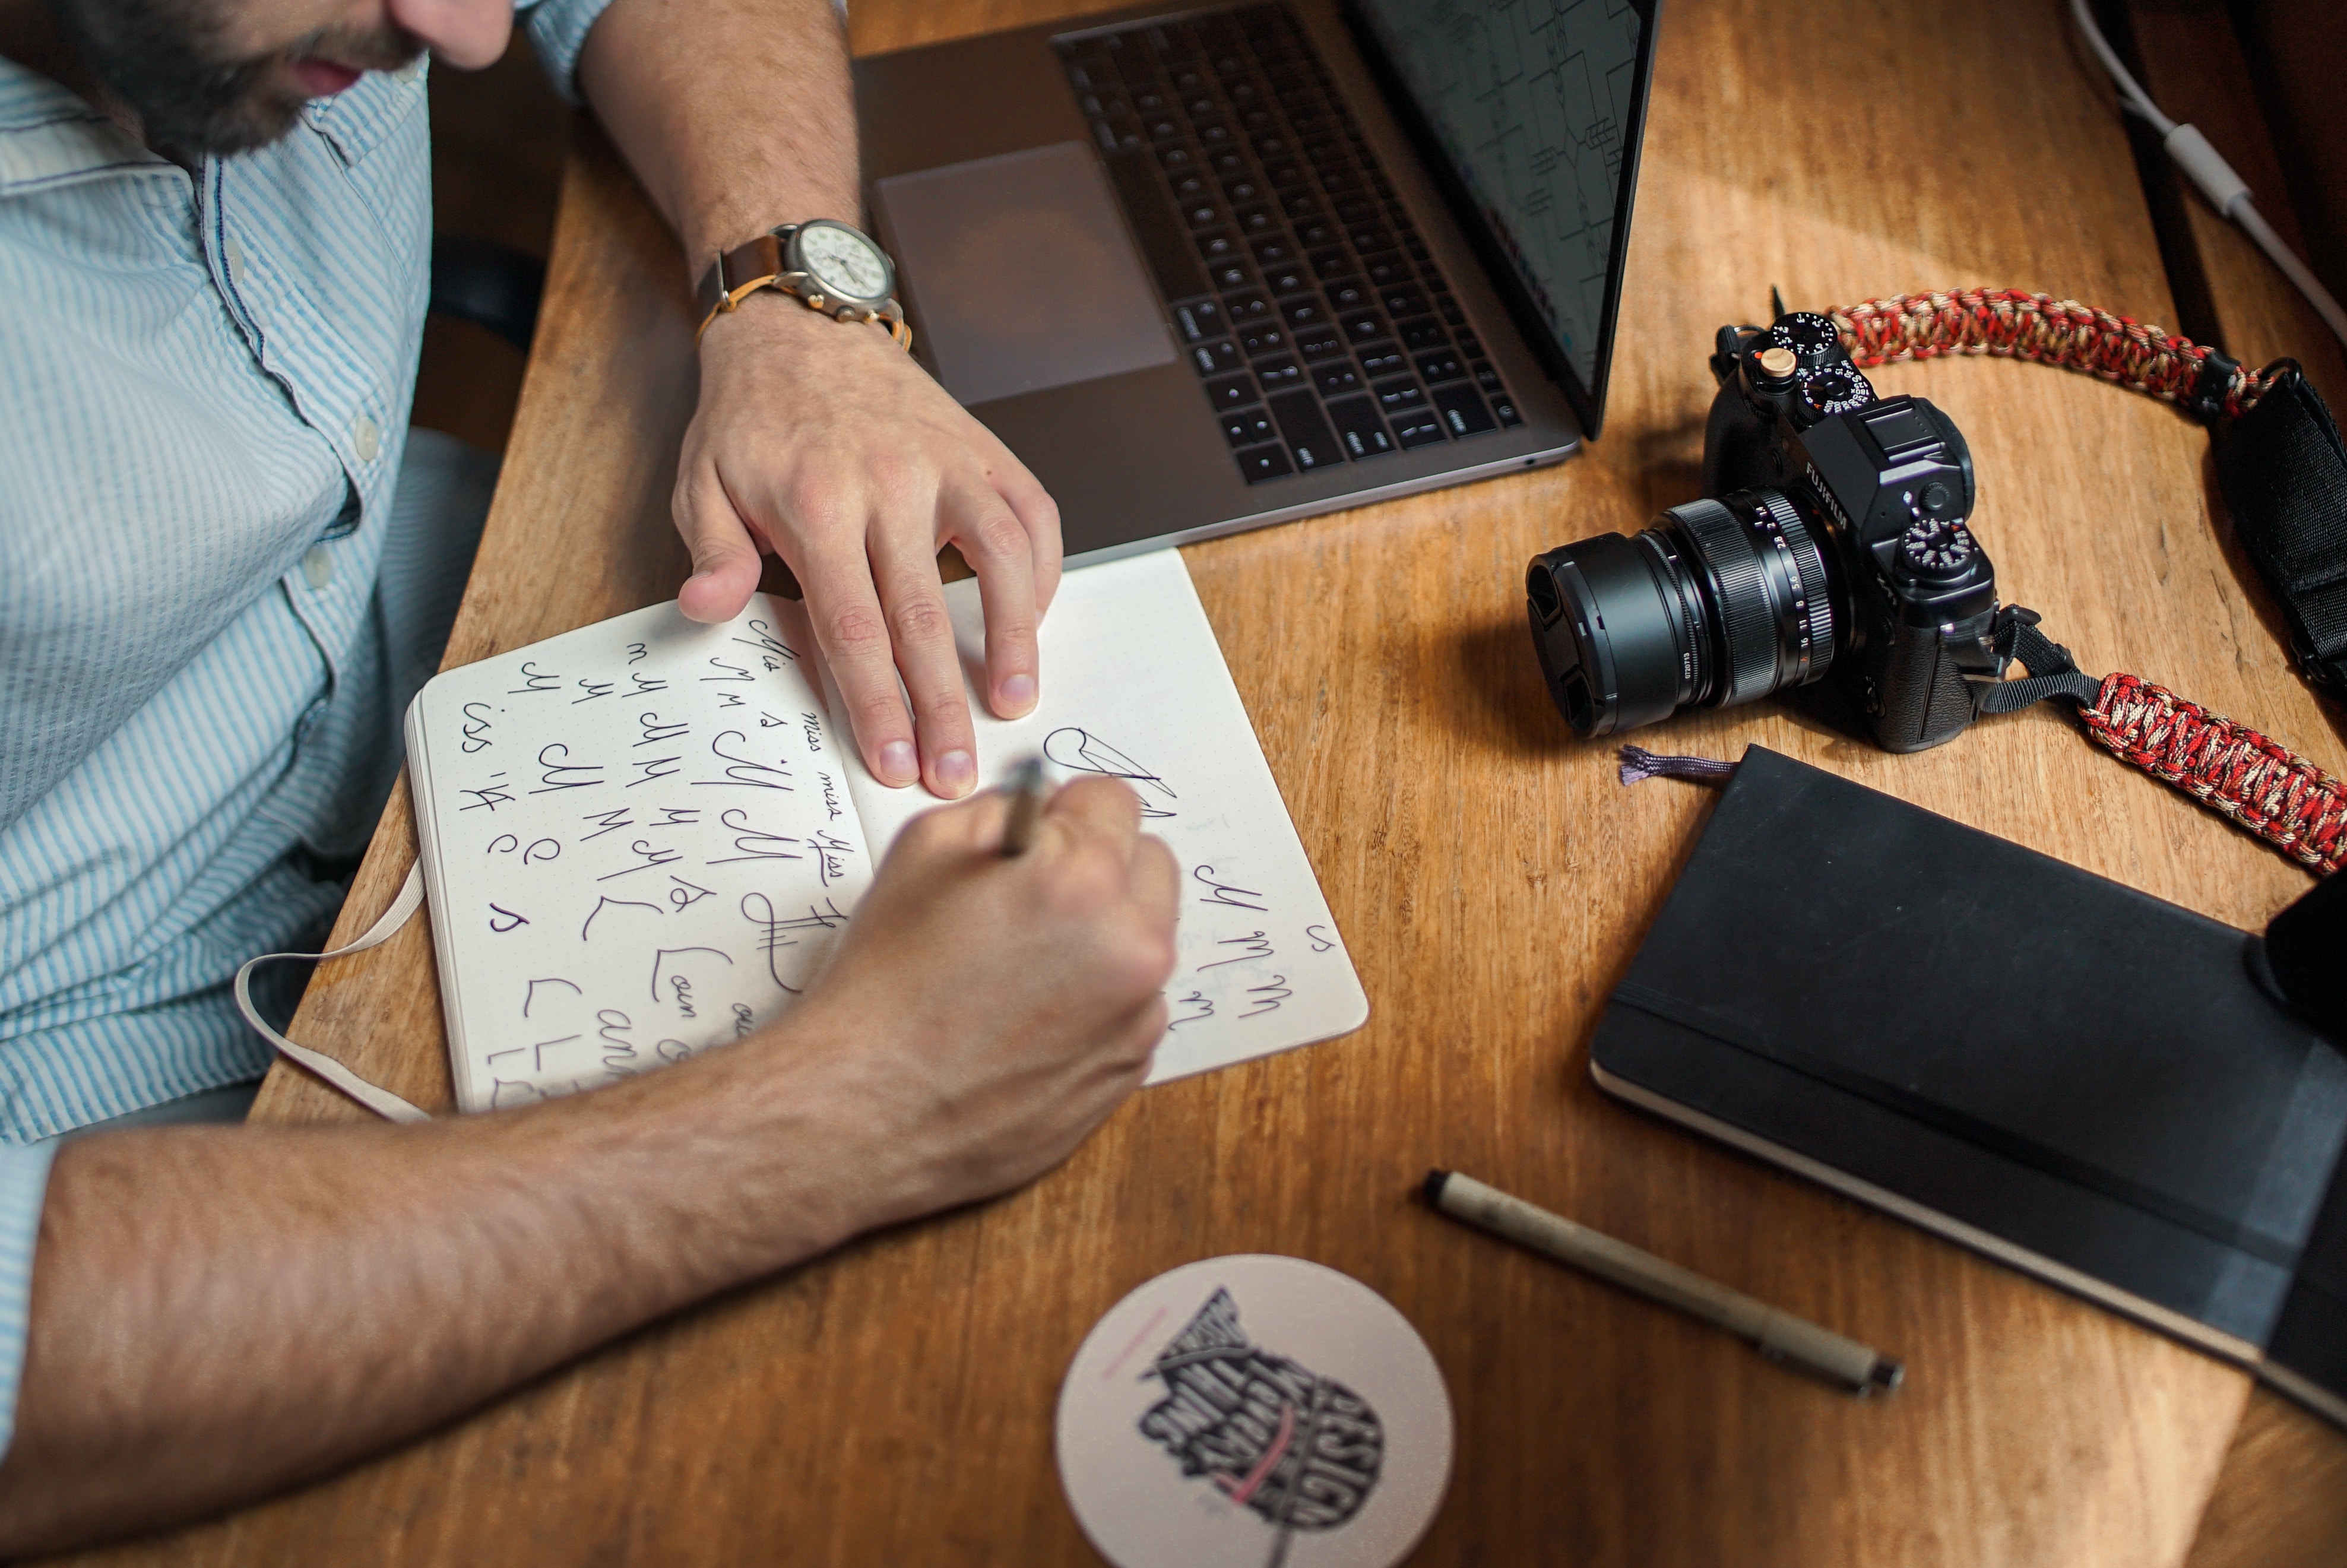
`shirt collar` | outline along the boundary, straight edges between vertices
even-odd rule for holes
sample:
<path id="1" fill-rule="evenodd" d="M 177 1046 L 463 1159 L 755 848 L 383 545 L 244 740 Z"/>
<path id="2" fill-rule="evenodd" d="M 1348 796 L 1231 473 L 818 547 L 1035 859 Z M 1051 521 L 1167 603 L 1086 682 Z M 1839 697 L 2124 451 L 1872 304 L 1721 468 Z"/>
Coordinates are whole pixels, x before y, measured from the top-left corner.
<path id="1" fill-rule="evenodd" d="M 56 82 L 5 57 L 0 57 L 0 200 L 68 185 L 118 171 L 175 166 L 127 134 L 86 100 Z"/>

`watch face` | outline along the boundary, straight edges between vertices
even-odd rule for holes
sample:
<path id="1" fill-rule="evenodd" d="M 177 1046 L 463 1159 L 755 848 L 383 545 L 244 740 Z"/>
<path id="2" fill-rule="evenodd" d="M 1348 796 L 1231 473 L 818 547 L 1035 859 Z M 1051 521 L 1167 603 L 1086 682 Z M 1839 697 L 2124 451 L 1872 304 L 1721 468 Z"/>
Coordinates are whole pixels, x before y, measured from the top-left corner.
<path id="1" fill-rule="evenodd" d="M 880 302 L 891 293 L 893 270 L 887 257 L 872 241 L 855 230 L 835 223 L 820 221 L 805 224 L 794 238 L 800 267 L 823 292 L 843 300 Z"/>

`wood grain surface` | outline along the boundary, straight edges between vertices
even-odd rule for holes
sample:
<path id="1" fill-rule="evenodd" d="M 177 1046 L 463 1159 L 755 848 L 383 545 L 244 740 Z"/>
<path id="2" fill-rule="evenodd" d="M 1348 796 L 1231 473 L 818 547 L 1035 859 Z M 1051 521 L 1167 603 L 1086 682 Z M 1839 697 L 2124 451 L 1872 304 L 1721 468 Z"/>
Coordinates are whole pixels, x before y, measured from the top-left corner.
<path id="1" fill-rule="evenodd" d="M 1242 694 L 1373 1000 L 1371 1023 L 1353 1037 L 1141 1093 L 1061 1169 L 1006 1199 L 887 1233 L 651 1327 L 405 1449 L 267 1505 L 82 1560 L 95 1563 L 1081 1563 L 1094 1561 L 1061 1500 L 1050 1450 L 1058 1376 L 1094 1318 L 1138 1282 L 1223 1252 L 1287 1252 L 1342 1268 L 1385 1294 L 1427 1337 L 1456 1401 L 1459 1463 L 1417 1564 L 2181 1564 L 2250 1391 L 2245 1374 L 2043 1285 L 1604 1100 L 1585 1076 L 1588 1033 L 1702 825 L 1709 794 L 1669 781 L 1622 787 L 1608 746 L 1574 742 L 1546 703 L 1522 624 L 1521 573 L 1531 554 L 1695 497 L 1712 330 L 1765 314 L 1770 282 L 1799 307 L 1941 286 L 2019 285 L 2166 321 L 2173 309 L 2124 132 L 2049 1 L 1675 0 L 1662 28 L 1607 435 L 1563 467 L 1220 541 L 1185 552 Z M 1978 525 L 2008 595 L 2037 607 L 2090 670 L 2131 669 L 2347 768 L 2341 732 L 2288 668 L 2272 611 L 2210 520 L 2205 436 L 2168 409 L 2086 378 L 1988 361 L 1886 369 L 1879 385 L 1928 395 L 1962 424 L 1982 476 Z M 545 315 L 481 558 L 448 657 L 457 664 L 671 596 L 683 570 L 666 495 L 693 386 L 682 260 L 603 138 L 582 126 L 567 172 Z M 1984 723 L 1946 748 L 1894 758 L 1775 703 L 1684 718 L 1641 739 L 1719 757 L 1758 742 L 2240 927 L 2257 926 L 2311 885 L 2305 872 L 2094 748 L 2049 709 Z M 1861 1404 L 1763 1362 L 1728 1337 L 1429 1215 L 1409 1195 L 1429 1164 L 1459 1168 L 1905 1358 L 1907 1388 Z M 315 981 L 293 1032 L 425 1105 L 450 1103 L 430 944 L 422 924 Z M 1029 20 L 1061 5 L 858 0 L 853 37 L 865 52 Z M 404 793 L 387 814 L 343 924 L 347 937 L 389 900 L 415 852 Z M 256 1114 L 319 1121 L 364 1115 L 300 1075 L 277 1073 Z"/>

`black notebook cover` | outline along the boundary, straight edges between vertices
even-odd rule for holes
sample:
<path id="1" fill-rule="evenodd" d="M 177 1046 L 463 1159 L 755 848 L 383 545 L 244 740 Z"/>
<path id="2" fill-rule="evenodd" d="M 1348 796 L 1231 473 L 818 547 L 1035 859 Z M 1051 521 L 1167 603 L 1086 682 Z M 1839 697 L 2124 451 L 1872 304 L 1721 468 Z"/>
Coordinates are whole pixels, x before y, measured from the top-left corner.
<path id="1" fill-rule="evenodd" d="M 1698 846 L 1597 1027 L 1592 1072 L 1607 1091 L 1706 1132 L 2244 1363 L 2332 1418 L 2347 1423 L 2347 1173 L 2337 1170 L 2347 1132 L 2347 1060 L 2256 983 L 2245 963 L 2246 933 L 1756 746 L 1722 795 Z"/>

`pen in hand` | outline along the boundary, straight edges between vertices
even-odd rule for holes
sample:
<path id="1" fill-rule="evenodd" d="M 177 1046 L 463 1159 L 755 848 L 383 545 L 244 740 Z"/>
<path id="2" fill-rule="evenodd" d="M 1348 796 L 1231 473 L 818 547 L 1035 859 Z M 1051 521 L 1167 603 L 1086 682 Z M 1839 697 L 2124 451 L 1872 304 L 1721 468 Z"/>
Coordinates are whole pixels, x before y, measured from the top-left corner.
<path id="1" fill-rule="evenodd" d="M 1032 840 L 1046 792 L 1043 759 L 1039 755 L 1030 755 L 1015 764 L 1004 787 L 1010 794 L 1010 811 L 1000 845 L 1000 854 L 1006 857 L 1015 857 L 1026 852 Z"/>

